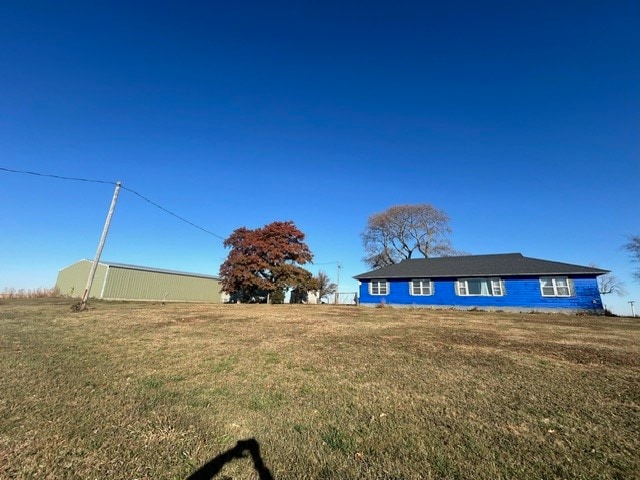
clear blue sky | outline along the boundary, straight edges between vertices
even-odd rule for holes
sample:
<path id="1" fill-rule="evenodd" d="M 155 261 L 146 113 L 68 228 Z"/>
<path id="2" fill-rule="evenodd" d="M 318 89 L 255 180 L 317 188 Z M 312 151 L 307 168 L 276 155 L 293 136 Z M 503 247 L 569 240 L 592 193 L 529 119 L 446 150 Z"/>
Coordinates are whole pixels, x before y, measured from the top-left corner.
<path id="1" fill-rule="evenodd" d="M 223 238 L 242 225 L 253 229 L 276 220 L 293 220 L 305 234 L 318 263 L 341 262 L 340 290 L 356 291 L 353 275 L 366 271 L 360 237 L 368 216 L 395 204 L 430 203 L 450 214 L 454 247 L 474 254 L 507 252 L 610 269 L 627 284 L 627 297 L 603 299 L 621 313 L 629 313 L 628 300 L 640 300 L 640 285 L 632 283 L 630 258 L 621 248 L 627 236 L 640 234 L 640 4 L 636 1 L 425 2 L 89 2 L 4 2 L 0 9 L 0 167 L 112 181 L 117 181 Z M 0 289 L 53 286 L 59 269 L 82 258 L 93 258 L 114 187 L 110 185 L 75 182 L 0 172 Z M 219 240 L 160 211 L 129 192 L 122 191 L 102 259 L 113 261 L 215 274 L 227 254 Z M 336 266 L 330 263 L 321 267 L 335 278 Z"/>

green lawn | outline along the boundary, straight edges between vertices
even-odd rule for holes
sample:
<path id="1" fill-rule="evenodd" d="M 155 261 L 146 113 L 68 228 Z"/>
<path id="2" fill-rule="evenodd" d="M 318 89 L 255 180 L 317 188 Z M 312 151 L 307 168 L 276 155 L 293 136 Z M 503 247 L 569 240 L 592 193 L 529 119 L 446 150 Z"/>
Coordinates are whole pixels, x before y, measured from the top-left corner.
<path id="1" fill-rule="evenodd" d="M 268 470 L 275 479 L 582 478 L 640 478 L 640 321 L 602 317 L 323 306 L 93 303 L 87 312 L 72 313 L 70 299 L 0 300 L 0 478 L 157 479 L 186 479 L 208 462 L 217 479 L 255 479 Z M 247 445 L 258 446 L 243 456 L 236 455 Z M 240 441 L 255 439 L 223 455 Z"/>

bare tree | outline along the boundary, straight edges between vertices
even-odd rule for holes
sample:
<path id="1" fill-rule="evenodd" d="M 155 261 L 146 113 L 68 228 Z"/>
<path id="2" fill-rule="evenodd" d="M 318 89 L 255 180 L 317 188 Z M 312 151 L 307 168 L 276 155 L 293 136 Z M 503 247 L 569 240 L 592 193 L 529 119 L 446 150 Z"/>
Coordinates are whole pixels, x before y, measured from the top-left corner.
<path id="1" fill-rule="evenodd" d="M 599 293 L 602 295 L 614 294 L 618 296 L 623 296 L 627 293 L 624 287 L 624 282 L 620 281 L 616 276 L 610 272 L 605 274 L 598 277 L 598 283 Z"/>
<path id="2" fill-rule="evenodd" d="M 414 205 L 397 205 L 369 217 L 366 229 L 361 235 L 366 254 L 363 260 L 373 268 L 390 265 L 411 258 L 415 255 L 420 255 L 426 258 L 455 255 L 448 238 L 451 232 L 448 215 L 430 204 L 418 204 Z"/>
<path id="3" fill-rule="evenodd" d="M 631 256 L 632 262 L 633 262 L 639 265 L 633 273 L 633 277 L 640 282 L 640 236 L 630 236 L 628 242 L 623 245 L 623 248 L 628 251 Z"/>
<path id="4" fill-rule="evenodd" d="M 338 286 L 334 283 L 332 283 L 328 275 L 323 271 L 319 271 L 313 278 L 316 287 L 318 292 L 318 299 L 320 302 L 323 298 L 328 297 L 336 292 Z"/>

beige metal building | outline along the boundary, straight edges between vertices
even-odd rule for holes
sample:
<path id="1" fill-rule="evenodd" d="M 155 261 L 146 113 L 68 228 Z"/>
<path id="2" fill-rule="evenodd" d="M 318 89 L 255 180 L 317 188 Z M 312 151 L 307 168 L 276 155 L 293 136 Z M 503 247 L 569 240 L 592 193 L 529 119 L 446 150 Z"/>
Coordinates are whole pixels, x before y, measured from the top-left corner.
<path id="1" fill-rule="evenodd" d="M 191 302 L 204 302 L 221 303 L 221 296 L 219 278 L 214 276 L 159 269 L 148 267 L 117 263 L 99 262 L 89 297 L 108 300 L 182 301 Z M 81 260 L 73 264 L 63 268 L 58 273 L 56 285 L 62 295 L 79 298 L 83 295 L 92 263 L 90 260 Z"/>

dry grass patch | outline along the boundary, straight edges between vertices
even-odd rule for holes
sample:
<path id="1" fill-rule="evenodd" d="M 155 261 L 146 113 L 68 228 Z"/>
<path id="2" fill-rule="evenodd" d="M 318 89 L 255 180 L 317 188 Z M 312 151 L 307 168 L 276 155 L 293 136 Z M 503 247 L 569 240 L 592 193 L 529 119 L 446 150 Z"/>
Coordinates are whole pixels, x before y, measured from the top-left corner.
<path id="1" fill-rule="evenodd" d="M 633 478 L 639 476 L 640 418 L 640 324 L 615 318 L 320 306 L 262 305 L 127 304 L 95 302 L 87 312 L 71 313 L 69 300 L 0 300 L 0 478 L 185 478 L 242 439 L 256 438 L 264 461 L 276 479 L 407 478 Z M 217 478 L 257 478 L 258 474 L 248 457 L 227 462 Z"/>

